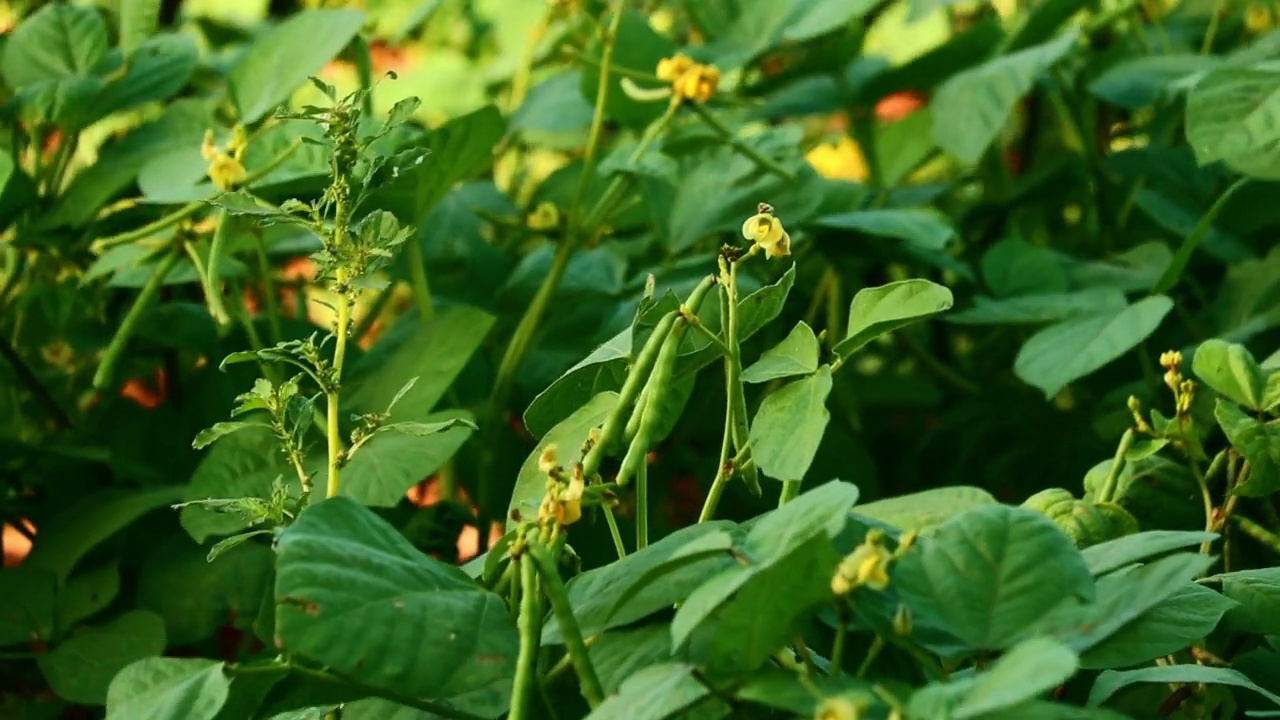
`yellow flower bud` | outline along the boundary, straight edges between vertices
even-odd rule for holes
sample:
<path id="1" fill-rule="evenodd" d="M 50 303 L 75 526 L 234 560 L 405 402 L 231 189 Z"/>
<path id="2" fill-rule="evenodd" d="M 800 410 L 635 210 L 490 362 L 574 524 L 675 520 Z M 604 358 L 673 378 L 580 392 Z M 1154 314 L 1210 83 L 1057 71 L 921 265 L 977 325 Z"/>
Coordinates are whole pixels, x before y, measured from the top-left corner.
<path id="1" fill-rule="evenodd" d="M 898 607 L 893 620 L 893 628 L 895 633 L 901 636 L 909 636 L 912 631 L 912 616 L 909 607 L 901 603 Z"/>
<path id="2" fill-rule="evenodd" d="M 225 153 L 217 152 L 210 163 L 208 174 L 213 184 L 221 190 L 228 191 L 243 183 L 247 177 L 247 173 L 243 165 L 238 160 Z"/>
<path id="3" fill-rule="evenodd" d="M 855 700 L 847 697 L 832 697 L 824 700 L 817 710 L 813 720 L 860 720 L 867 705 L 866 701 L 860 698 Z"/>
<path id="4" fill-rule="evenodd" d="M 216 147 L 214 141 L 214 132 L 209 128 L 205 133 L 202 140 L 201 153 L 203 159 L 207 161 L 212 161 L 216 154 Z"/>
<path id="5" fill-rule="evenodd" d="M 538 205 L 535 209 L 528 217 L 526 222 L 528 227 L 534 230 L 547 230 L 552 229 L 558 226 L 560 222 L 560 214 L 556 205 L 548 201 L 544 201 Z"/>
<path id="6" fill-rule="evenodd" d="M 656 69 L 656 74 L 659 79 L 665 82 L 674 82 L 686 72 L 694 66 L 693 60 L 685 55 L 678 54 L 672 57 L 660 60 Z"/>
<path id="7" fill-rule="evenodd" d="M 717 89 L 720 76 L 718 69 L 712 66 L 704 65 L 695 65 L 690 69 L 685 71 L 673 83 L 673 91 L 682 98 L 699 103 L 704 103 L 714 95 Z"/>
<path id="8" fill-rule="evenodd" d="M 544 474 L 550 474 L 559 466 L 557 458 L 556 446 L 553 442 L 544 447 L 539 456 L 538 465 L 540 472 Z"/>
<path id="9" fill-rule="evenodd" d="M 1160 365 L 1168 370 L 1176 370 L 1180 365 L 1182 361 L 1181 353 L 1177 351 L 1166 351 L 1160 355 Z"/>

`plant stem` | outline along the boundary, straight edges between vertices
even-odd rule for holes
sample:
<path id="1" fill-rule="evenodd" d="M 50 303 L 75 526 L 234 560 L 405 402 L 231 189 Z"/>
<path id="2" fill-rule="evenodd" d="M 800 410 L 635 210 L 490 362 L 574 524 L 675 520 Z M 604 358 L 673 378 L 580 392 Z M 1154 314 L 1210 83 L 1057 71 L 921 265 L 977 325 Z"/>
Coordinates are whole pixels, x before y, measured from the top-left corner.
<path id="1" fill-rule="evenodd" d="M 846 621 L 842 610 L 838 610 L 837 614 L 838 616 L 830 662 L 831 666 L 831 675 L 838 676 L 843 673 L 843 669 L 842 664 L 847 635 Z"/>
<path id="2" fill-rule="evenodd" d="M 801 480 L 787 480 L 782 483 L 782 489 L 780 495 L 778 507 L 781 507 L 789 502 L 799 495 L 801 484 Z"/>
<path id="3" fill-rule="evenodd" d="M 1135 438 L 1134 430 L 1131 428 L 1126 430 L 1119 443 L 1107 476 L 1097 498 L 1097 502 L 1110 502 L 1114 496 L 1126 455 L 1133 443 Z"/>
<path id="4" fill-rule="evenodd" d="M 894 337 L 898 340 L 903 348 L 929 371 L 941 380 L 960 392 L 970 395 L 977 395 L 981 393 L 981 387 L 977 384 L 940 360 L 922 346 L 916 338 L 904 331 L 894 332 Z"/>
<path id="5" fill-rule="evenodd" d="M 407 258 L 415 299 L 421 320 L 428 321 L 433 318 L 433 307 L 428 279 L 425 267 L 425 261 L 420 244 L 417 238 L 411 238 L 408 243 Z"/>
<path id="6" fill-rule="evenodd" d="M 760 168 L 775 175 L 787 182 L 795 182 L 797 178 L 796 174 L 784 168 L 775 161 L 765 156 L 745 143 L 732 132 L 709 111 L 699 103 L 689 103 L 688 106 L 727 144 L 735 150 L 748 158 Z"/>
<path id="7" fill-rule="evenodd" d="M 1220 25 L 1221 17 L 1228 11 L 1229 0 L 1216 0 L 1207 29 L 1200 48 L 1200 55 L 1210 55 L 1216 35 Z"/>
<path id="8" fill-rule="evenodd" d="M 202 275 L 208 308 L 212 317 L 217 325 L 224 325 L 231 321 L 222 300 L 222 292 L 220 280 L 220 261 L 225 247 L 229 221 L 227 212 L 221 209 L 217 214 L 215 229 L 210 244 L 207 265 Z"/>
<path id="9" fill-rule="evenodd" d="M 872 642 L 857 671 L 856 676 L 860 678 L 864 677 L 873 663 L 885 646 L 885 641 L 881 635 L 877 633 Z"/>
<path id="10" fill-rule="evenodd" d="M 336 496 L 339 490 L 342 443 L 339 433 L 339 394 L 351 318 L 351 290 L 346 268 L 338 267 L 335 271 L 334 286 L 337 294 L 336 307 L 337 313 L 335 333 L 335 347 L 331 372 L 325 391 L 327 402 L 327 436 L 328 460 L 326 498 Z M 347 241 L 348 209 L 344 192 L 336 204 L 334 220 L 329 245 L 336 248 Z M 486 536 L 482 529 L 481 536 Z"/>
<path id="11" fill-rule="evenodd" d="M 263 289 L 264 299 L 264 305 L 273 344 L 279 344 L 283 338 L 279 317 L 278 299 L 276 295 L 276 289 L 266 248 L 265 240 L 260 232 L 254 232 L 255 247 Z"/>
<path id="12" fill-rule="evenodd" d="M 70 418 L 58 402 L 22 358 L 7 338 L 0 334 L 0 354 L 9 362 L 18 378 L 28 389 L 43 407 L 54 423 L 55 429 L 67 428 L 72 425 Z"/>
<path id="13" fill-rule="evenodd" d="M 508 720 L 525 720 L 529 715 L 529 691 L 536 673 L 536 658 L 539 647 L 540 631 L 540 617 L 538 579 L 532 558 L 527 555 L 514 560 L 519 564 L 521 595 L 518 623 L 520 641 Z"/>
<path id="14" fill-rule="evenodd" d="M 1248 518 L 1241 515 L 1235 515 L 1230 518 L 1236 523 L 1244 533 L 1277 553 L 1280 553 L 1280 537 Z"/>
<path id="15" fill-rule="evenodd" d="M 508 105 L 508 114 L 516 112 L 522 104 L 527 94 L 529 88 L 532 69 L 538 45 L 545 34 L 555 5 L 548 2 L 544 11 L 538 21 L 530 32 L 525 46 L 522 51 L 516 73 L 512 79 L 511 92 Z"/>
<path id="16" fill-rule="evenodd" d="M 158 263 L 151 276 L 134 301 L 108 346 L 93 379 L 93 387 L 98 390 L 104 390 L 112 382 L 116 367 L 131 336 L 143 313 L 158 294 L 165 279 L 177 263 L 181 251 L 172 247 Z"/>
<path id="17" fill-rule="evenodd" d="M 716 508 L 731 474 L 731 468 L 729 464 L 729 454 L 732 437 L 733 396 L 729 389 L 729 376 L 726 370 L 726 398 L 725 421 L 721 448 L 716 473 L 699 517 L 699 523 L 708 522 L 714 517 Z M 727 319 L 729 312 L 730 294 L 727 287 L 721 286 L 719 294 L 721 317 Z M 725 362 L 729 363 L 729 354 L 725 355 Z"/>
<path id="18" fill-rule="evenodd" d="M 700 334 L 705 338 L 723 354 L 727 357 L 731 350 L 722 339 L 703 324 L 698 316 L 694 313 L 688 313 L 680 312 L 681 316 L 689 326 Z"/>
<path id="19" fill-rule="evenodd" d="M 1224 466 L 1227 453 L 1224 449 L 1216 455 L 1211 462 L 1207 472 L 1201 473 L 1197 464 L 1194 460 L 1189 463 L 1192 473 L 1195 478 L 1201 493 L 1205 516 L 1205 532 L 1214 532 L 1215 524 L 1213 514 L 1213 502 L 1211 492 L 1208 485 L 1209 480 L 1216 475 L 1219 469 Z M 1213 542 L 1206 539 L 1200 546 L 1200 553 L 1207 555 Z"/>
<path id="20" fill-rule="evenodd" d="M 536 564 L 552 608 L 557 618 L 565 644 L 579 678 L 581 692 L 593 710 L 603 702 L 604 694 L 590 659 L 586 645 L 569 602 L 566 590 L 557 570 L 555 561 L 544 544 L 530 538 L 527 550 L 529 556 Z"/>

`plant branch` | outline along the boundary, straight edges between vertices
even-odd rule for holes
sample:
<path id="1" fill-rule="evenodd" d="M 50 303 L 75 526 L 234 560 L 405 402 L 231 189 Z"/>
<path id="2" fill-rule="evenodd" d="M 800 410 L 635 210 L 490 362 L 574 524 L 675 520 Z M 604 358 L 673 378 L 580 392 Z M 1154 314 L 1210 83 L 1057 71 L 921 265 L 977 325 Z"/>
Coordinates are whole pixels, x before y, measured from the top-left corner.
<path id="1" fill-rule="evenodd" d="M 55 398 L 34 373 L 7 338 L 0 334 L 0 354 L 9 362 L 18 378 L 28 389 L 42 406 L 53 421 L 56 429 L 66 428 L 72 426 L 72 421 Z"/>
<path id="2" fill-rule="evenodd" d="M 131 336 L 143 313 L 158 294 L 165 279 L 175 266 L 180 256 L 180 251 L 176 248 L 171 248 L 159 262 L 122 321 L 106 350 L 92 382 L 94 388 L 100 390 L 106 389 L 113 379 L 116 367 Z"/>
<path id="3" fill-rule="evenodd" d="M 558 620 L 565 644 L 579 678 L 581 692 L 593 710 L 604 702 L 604 693 L 589 656 L 588 650 L 575 617 L 554 559 L 546 546 L 536 540 L 530 539 L 527 550 L 528 556 L 535 562 L 553 611 Z"/>

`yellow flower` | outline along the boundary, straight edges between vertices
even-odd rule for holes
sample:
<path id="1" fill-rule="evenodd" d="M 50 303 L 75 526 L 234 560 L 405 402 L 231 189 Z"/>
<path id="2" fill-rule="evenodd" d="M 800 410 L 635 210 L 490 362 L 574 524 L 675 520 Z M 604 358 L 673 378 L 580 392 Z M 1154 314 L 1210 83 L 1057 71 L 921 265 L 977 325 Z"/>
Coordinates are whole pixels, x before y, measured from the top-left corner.
<path id="1" fill-rule="evenodd" d="M 1248 5 L 1245 11 L 1245 24 L 1248 30 L 1254 33 L 1261 33 L 1271 28 L 1273 24 L 1271 11 L 1268 7 L 1266 3 L 1256 2 Z"/>
<path id="2" fill-rule="evenodd" d="M 714 95 L 717 89 L 720 76 L 719 72 L 715 67 L 707 65 L 697 65 L 680 75 L 673 85 L 673 92 L 682 98 L 699 103 L 704 103 Z"/>
<path id="3" fill-rule="evenodd" d="M 695 64 L 691 58 L 681 54 L 678 54 L 672 57 L 660 60 L 657 66 L 656 74 L 659 79 L 665 82 L 674 82 L 687 71 L 692 68 Z"/>
<path id="4" fill-rule="evenodd" d="M 742 226 L 742 234 L 745 239 L 750 240 L 763 249 L 768 257 L 782 257 L 790 254 L 790 237 L 783 227 L 781 221 L 776 218 L 767 206 L 763 206 L 757 214 L 747 219 Z"/>
<path id="5" fill-rule="evenodd" d="M 243 183 L 247 177 L 247 173 L 243 165 L 233 157 L 225 153 L 217 153 L 210 163 L 208 174 L 213 184 L 221 190 L 228 191 Z"/>
<path id="6" fill-rule="evenodd" d="M 566 526 L 575 523 L 581 516 L 581 500 L 584 489 L 584 480 L 577 474 L 571 479 L 567 488 L 560 493 L 559 499 L 555 506 L 554 514 L 558 523 Z"/>
<path id="7" fill-rule="evenodd" d="M 868 178 L 867 163 L 858 145 L 849 137 L 842 137 L 836 145 L 824 144 L 816 146 L 806 154 L 806 161 L 821 175 L 829 179 L 862 182 Z"/>
<path id="8" fill-rule="evenodd" d="M 846 697 L 831 697 L 824 700 L 814 716 L 814 720 L 859 720 L 862 716 L 867 704 L 861 697 L 856 701 Z"/>
<path id="9" fill-rule="evenodd" d="M 844 595 L 858 587 L 865 586 L 877 590 L 884 590 L 889 585 L 888 566 L 893 557 L 887 548 L 880 544 L 881 534 L 875 531 L 869 531 L 863 543 L 842 561 L 832 579 L 831 588 L 837 595 Z"/>
<path id="10" fill-rule="evenodd" d="M 539 469 L 542 474 L 551 474 L 558 466 L 557 453 L 557 449 L 555 443 L 550 443 L 544 447 L 539 456 Z"/>
<path id="11" fill-rule="evenodd" d="M 558 226 L 560 222 L 560 215 L 558 209 L 554 203 L 548 201 L 544 201 L 537 206 L 533 212 L 528 215 L 527 222 L 528 227 L 534 230 L 540 231 L 552 229 Z"/>
<path id="12" fill-rule="evenodd" d="M 1167 351 L 1161 354 L 1159 361 L 1161 366 L 1168 370 L 1174 370 L 1178 368 L 1182 362 L 1182 357 L 1180 352 L 1176 351 Z"/>

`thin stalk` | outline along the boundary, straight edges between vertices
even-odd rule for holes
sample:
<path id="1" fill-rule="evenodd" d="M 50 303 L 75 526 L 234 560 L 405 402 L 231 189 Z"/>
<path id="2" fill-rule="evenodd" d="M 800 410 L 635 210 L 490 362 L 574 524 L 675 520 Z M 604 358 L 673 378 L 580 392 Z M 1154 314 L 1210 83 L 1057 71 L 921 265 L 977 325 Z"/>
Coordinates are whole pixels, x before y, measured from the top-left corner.
<path id="1" fill-rule="evenodd" d="M 1132 428 L 1125 431 L 1116 450 L 1111 467 L 1098 496 L 1098 503 L 1110 502 L 1114 496 L 1127 453 L 1135 440 L 1135 434 Z"/>
<path id="2" fill-rule="evenodd" d="M 279 311 L 275 283 L 266 249 L 265 241 L 261 233 L 254 232 L 255 248 L 263 290 L 265 310 L 273 344 L 277 344 L 282 341 L 283 336 L 280 324 Z"/>
<path id="3" fill-rule="evenodd" d="M 430 321 L 433 316 L 433 306 L 428 279 L 425 267 L 425 261 L 420 244 L 416 238 L 411 238 L 408 243 L 407 258 L 415 300 L 420 317 L 424 321 Z"/>
<path id="4" fill-rule="evenodd" d="M 208 308 L 212 317 L 217 325 L 225 325 L 231 321 L 221 297 L 222 293 L 220 279 L 220 262 L 226 243 L 229 221 L 228 214 L 223 210 L 219 210 L 217 214 L 215 229 L 211 240 L 207 265 L 201 275 L 204 287 Z"/>
<path id="5" fill-rule="evenodd" d="M 368 333 L 392 297 L 392 285 L 388 285 L 377 294 L 365 314 L 357 324 L 353 334 L 354 338 L 361 339 Z"/>
<path id="6" fill-rule="evenodd" d="M 537 23 L 530 32 L 527 43 L 522 51 L 517 71 L 512 80 L 511 91 L 508 106 L 508 112 L 513 113 L 519 109 L 528 93 L 533 66 L 537 48 L 546 32 L 555 4 L 548 3 Z"/>
<path id="7" fill-rule="evenodd" d="M 588 650 L 568 599 L 564 584 L 557 570 L 555 561 L 550 552 L 543 544 L 531 539 L 527 547 L 528 557 L 535 562 L 547 596 L 561 629 L 567 651 L 570 656 L 579 679 L 580 689 L 592 710 L 596 708 L 604 701 L 604 693 L 589 656 Z"/>
<path id="8" fill-rule="evenodd" d="M 657 83 L 661 82 L 655 74 L 623 67 L 610 67 L 611 73 L 620 77 Z M 579 50 L 567 47 L 561 50 L 562 56 L 567 59 L 598 70 L 602 69 L 602 63 L 588 56 Z"/>
<path id="9" fill-rule="evenodd" d="M 1235 515 L 1230 518 L 1244 533 L 1276 553 L 1280 553 L 1280 537 L 1265 528 L 1261 525 L 1242 515 Z"/>
<path id="10" fill-rule="evenodd" d="M 729 455 L 732 436 L 733 397 L 728 388 L 729 375 L 726 371 L 726 398 L 725 421 L 721 448 L 716 473 L 699 517 L 699 523 L 707 522 L 713 519 L 716 508 L 731 475 L 731 467 L 729 463 Z M 728 288 L 721 286 L 719 296 L 721 307 L 721 318 L 727 318 L 729 313 L 728 305 L 731 301 Z M 726 363 L 730 360 L 726 354 Z"/>
<path id="11" fill-rule="evenodd" d="M 847 636 L 847 619 L 842 600 L 837 599 L 836 610 L 837 622 L 830 661 L 831 675 L 838 678 L 843 672 L 843 659 Z"/>
<path id="12" fill-rule="evenodd" d="M 52 394 L 44 385 L 22 358 L 7 338 L 0 334 L 0 354 L 9 362 L 18 378 L 27 388 L 42 406 L 53 421 L 56 429 L 66 428 L 72 426 L 72 421 Z"/>
<path id="13" fill-rule="evenodd" d="M 351 319 L 351 301 L 346 268 L 339 267 L 335 272 L 335 286 L 337 291 L 336 310 L 335 347 L 330 378 L 325 389 L 327 404 L 327 440 L 328 458 L 326 497 L 334 497 L 339 492 L 342 441 L 339 435 L 339 397 L 342 373 Z M 329 244 L 336 246 L 346 241 L 349 208 L 343 199 L 337 203 Z M 481 531 L 482 538 L 487 534 Z"/>
<path id="14" fill-rule="evenodd" d="M 778 507 L 781 507 L 789 502 L 799 495 L 801 484 L 801 480 L 787 480 L 782 483 L 782 487 L 779 499 Z"/>
<path id="15" fill-rule="evenodd" d="M 1173 259 L 1152 289 L 1151 294 L 1166 293 L 1178 284 L 1195 249 L 1208 234 L 1214 222 L 1233 195 L 1251 180 L 1247 175 L 1234 182 L 1215 200 L 1180 246 Z"/>
<path id="16" fill-rule="evenodd" d="M 737 152 L 748 158 L 760 168 L 775 175 L 787 182 L 795 182 L 797 178 L 796 174 L 784 168 L 775 161 L 765 156 L 755 149 L 746 144 L 709 111 L 699 103 L 688 103 L 688 107 L 703 120 L 706 125 Z"/>
<path id="17" fill-rule="evenodd" d="M 1224 449 L 1218 453 L 1212 460 L 1208 469 L 1205 473 L 1201 473 L 1196 462 L 1192 461 L 1189 465 L 1200 489 L 1205 513 L 1205 532 L 1213 532 L 1216 526 L 1213 515 L 1213 502 L 1208 483 L 1225 464 L 1227 453 Z M 1212 541 L 1205 540 L 1200 547 L 1200 553 L 1207 555 L 1212 545 Z M 1236 498 L 1233 494 L 1232 499 Z"/>
<path id="18" fill-rule="evenodd" d="M 601 40 L 602 44 L 601 65 L 593 114 L 583 158 L 583 164 L 569 210 L 568 220 L 571 234 L 578 228 L 579 215 L 587 186 L 595 168 L 595 159 L 597 152 L 605 114 L 604 110 L 608 97 L 613 53 L 616 43 L 616 37 L 621 18 L 624 13 L 624 7 L 620 6 L 615 12 L 608 28 Z"/>
<path id="19" fill-rule="evenodd" d="M 520 585 L 522 594 L 518 622 L 520 641 L 508 720 L 524 720 L 530 716 L 529 691 L 535 679 L 536 670 L 535 666 L 540 636 L 540 617 L 538 580 L 533 560 L 527 555 L 514 560 L 520 565 Z"/>
<path id="20" fill-rule="evenodd" d="M 894 336 L 908 353 L 939 379 L 960 392 L 970 395 L 977 395 L 981 393 L 981 387 L 977 384 L 937 358 L 920 344 L 915 338 L 905 331 L 897 331 Z"/>
<path id="21" fill-rule="evenodd" d="M 681 316 L 689 326 L 704 337 L 724 355 L 728 356 L 730 349 L 720 337 L 704 325 L 695 313 L 681 313 Z"/>
<path id="22" fill-rule="evenodd" d="M 157 295 L 165 279 L 177 263 L 181 251 L 172 247 L 157 265 L 151 276 L 134 301 L 108 346 L 93 379 L 93 387 L 98 390 L 103 390 L 112 382 L 116 369 L 127 343 L 142 315 Z"/>
<path id="23" fill-rule="evenodd" d="M 648 546 L 649 542 L 648 524 L 649 520 L 649 509 L 647 469 L 647 462 L 643 462 L 637 471 L 636 480 L 636 548 L 637 552 Z"/>
<path id="24" fill-rule="evenodd" d="M 864 677 L 885 646 L 885 641 L 881 635 L 877 633 L 872 642 L 857 671 L 856 676 L 860 678 Z"/>
<path id="25" fill-rule="evenodd" d="M 1219 29 L 1222 16 L 1228 12 L 1229 0 L 1216 0 L 1207 29 L 1200 48 L 1200 55 L 1210 55 L 1216 35 Z"/>

